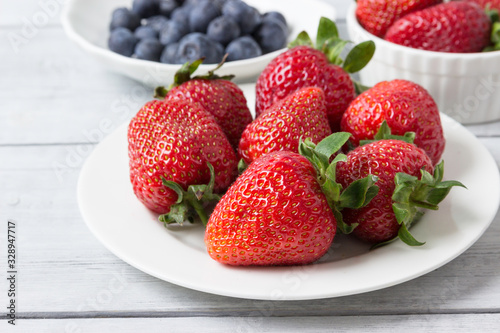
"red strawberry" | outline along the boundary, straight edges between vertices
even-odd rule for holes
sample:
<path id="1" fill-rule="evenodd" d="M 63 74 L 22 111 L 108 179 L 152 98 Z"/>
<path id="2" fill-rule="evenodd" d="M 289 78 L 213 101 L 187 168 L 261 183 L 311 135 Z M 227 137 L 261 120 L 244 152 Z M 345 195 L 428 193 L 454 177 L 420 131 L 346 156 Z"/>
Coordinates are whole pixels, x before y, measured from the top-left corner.
<path id="1" fill-rule="evenodd" d="M 233 76 L 219 77 L 213 73 L 223 64 L 222 63 L 207 75 L 191 78 L 191 74 L 197 69 L 202 60 L 198 60 L 190 64 L 185 64 L 178 72 L 175 77 L 175 82 L 167 93 L 163 88 L 157 89 L 157 95 L 171 99 L 183 99 L 198 103 L 213 115 L 215 119 L 226 135 L 229 141 L 236 150 L 243 131 L 248 124 L 252 121 L 252 116 L 247 105 L 247 101 L 241 89 L 234 83 L 230 81 Z"/>
<path id="2" fill-rule="evenodd" d="M 392 139 L 390 140 L 381 140 L 361 146 L 348 153 L 346 162 L 338 162 L 337 167 L 337 181 L 344 187 L 359 179 L 371 174 L 378 177 L 377 185 L 380 189 L 378 194 L 365 207 L 358 209 L 346 209 L 342 211 L 344 222 L 348 224 L 358 223 L 352 234 L 366 242 L 377 243 L 389 241 L 398 236 L 409 245 L 419 245 L 424 244 L 415 240 L 407 230 L 419 215 L 418 207 L 437 209 L 437 205 L 444 199 L 452 186 L 464 186 L 457 182 L 442 182 L 443 172 L 443 163 L 439 164 L 434 170 L 430 159 L 423 150 L 410 143 Z M 434 177 L 430 176 L 434 171 Z"/>
<path id="3" fill-rule="evenodd" d="M 386 40 L 394 43 L 413 48 L 433 51 L 459 53 L 480 52 L 490 44 L 491 23 L 490 19 L 483 9 L 475 3 L 459 1 L 445 3 L 414 12 L 403 17 L 395 22 L 389 29 L 385 37 Z"/>
<path id="4" fill-rule="evenodd" d="M 325 94 L 327 115 L 331 128 L 335 131 L 339 129 L 339 124 L 342 114 L 356 95 L 355 86 L 348 73 L 352 73 L 358 71 L 366 65 L 373 55 L 375 47 L 372 41 L 365 42 L 353 48 L 343 61 L 339 56 L 346 42 L 339 39 L 335 24 L 326 18 L 322 18 L 319 25 L 316 49 L 306 32 L 300 34 L 295 42 L 291 43 L 290 49 L 274 58 L 259 76 L 256 86 L 256 115 L 258 116 L 273 104 L 299 89 L 304 87 L 315 86 L 323 89 Z M 343 63 L 343 67 L 338 66 Z"/>
<path id="5" fill-rule="evenodd" d="M 352 134 L 349 142 L 358 147 L 360 140 L 373 140 L 383 121 L 386 121 L 394 135 L 403 135 L 410 131 L 415 133 L 414 143 L 425 151 L 431 159 L 434 166 L 439 162 L 445 147 L 445 141 L 438 109 L 433 99 L 424 88 L 414 83 L 404 80 L 382 81 L 357 97 L 351 104 L 343 116 L 341 124 L 341 129 Z"/>
<path id="6" fill-rule="evenodd" d="M 341 216 L 338 211 L 341 206 L 360 207 L 366 204 L 376 193 L 371 175 L 356 184 L 355 188 L 346 189 L 341 195 L 339 186 L 334 180 L 335 166 L 336 160 L 330 166 L 328 161 L 332 153 L 342 146 L 347 139 L 346 133 L 335 133 L 316 145 L 308 141 L 301 143 L 300 150 L 304 156 L 288 151 L 277 151 L 269 153 L 254 161 L 233 184 L 219 202 L 210 217 L 205 234 L 205 241 L 209 254 L 214 260 L 231 265 L 289 265 L 310 263 L 320 258 L 328 249 L 334 237 L 337 227 L 342 228 Z"/>
<path id="7" fill-rule="evenodd" d="M 177 183 L 185 191 L 189 185 L 210 183 L 210 172 L 207 162 L 211 164 L 215 172 L 215 191 L 222 192 L 229 186 L 237 174 L 237 157 L 226 137 L 211 114 L 197 104 L 181 100 L 155 101 L 147 102 L 130 122 L 128 129 L 130 176 L 134 192 L 141 202 L 152 211 L 159 213 L 165 213 L 170 211 L 171 207 L 178 200 L 178 193 L 162 184 L 162 178 Z"/>
<path id="8" fill-rule="evenodd" d="M 379 37 L 383 38 L 390 26 L 398 19 L 409 13 L 429 7 L 444 1 L 442 0 L 357 0 L 356 17 L 360 24 L 369 32 Z"/>
<path id="9" fill-rule="evenodd" d="M 300 138 L 310 138 L 314 143 L 318 143 L 324 138 L 332 133 L 326 116 L 325 97 L 323 92 L 320 88 L 310 87 L 298 90 L 270 107 L 248 126 L 243 133 L 239 148 L 239 154 L 245 161 L 248 164 L 264 154 L 280 150 L 286 150 L 297 152 Z"/>

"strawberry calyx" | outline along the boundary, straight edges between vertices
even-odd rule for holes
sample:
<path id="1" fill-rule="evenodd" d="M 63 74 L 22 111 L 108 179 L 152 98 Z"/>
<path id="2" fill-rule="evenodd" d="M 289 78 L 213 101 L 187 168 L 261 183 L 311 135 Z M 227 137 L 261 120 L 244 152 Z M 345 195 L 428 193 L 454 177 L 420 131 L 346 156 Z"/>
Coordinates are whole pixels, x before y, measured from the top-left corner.
<path id="1" fill-rule="evenodd" d="M 412 131 L 407 132 L 403 135 L 393 135 L 389 126 L 385 119 L 380 126 L 378 130 L 373 139 L 367 140 L 360 140 L 360 146 L 363 145 L 375 142 L 376 141 L 389 139 L 393 139 L 402 141 L 413 144 L 416 136 L 415 132 L 410 132 Z"/>
<path id="2" fill-rule="evenodd" d="M 301 45 L 305 45 L 323 52 L 327 57 L 330 63 L 340 66 L 348 73 L 355 73 L 359 71 L 367 65 L 373 56 L 375 51 L 375 43 L 372 41 L 366 41 L 356 45 L 352 48 L 343 59 L 341 55 L 347 45 L 352 42 L 344 40 L 340 38 L 336 24 L 331 20 L 325 17 L 321 17 L 318 27 L 316 42 L 315 44 L 306 31 L 300 32 L 296 39 L 289 44 L 287 48 L 292 48 Z"/>
<path id="3" fill-rule="evenodd" d="M 489 17 L 492 24 L 490 38 L 491 44 L 483 49 L 482 51 L 485 52 L 497 51 L 500 50 L 500 18 L 499 11 L 495 9 L 490 9 L 490 4 L 488 3 L 485 11 L 488 16 Z"/>
<path id="4" fill-rule="evenodd" d="M 345 234 L 351 233 L 358 224 L 347 225 L 343 220 L 341 212 L 343 208 L 359 209 L 365 206 L 377 195 L 379 188 L 375 184 L 379 177 L 371 175 L 355 181 L 345 189 L 336 181 L 336 166 L 339 161 L 346 161 L 346 155 L 340 153 L 336 154 L 348 140 L 351 134 L 346 132 L 337 132 L 324 139 L 316 145 L 310 139 L 300 140 L 299 147 L 299 153 L 303 156 L 307 158 L 316 169 L 318 181 L 324 193 L 337 221 L 337 225 L 340 231 Z M 332 161 L 334 153 L 335 156 Z"/>
<path id="5" fill-rule="evenodd" d="M 162 177 L 162 184 L 176 192 L 178 198 L 175 204 L 171 206 L 170 210 L 168 213 L 160 215 L 158 219 L 168 227 L 175 223 L 182 226 L 185 221 L 188 221 L 194 223 L 197 218 L 206 226 L 209 218 L 205 210 L 205 205 L 214 202 L 218 202 L 221 197 L 213 192 L 215 181 L 215 174 L 213 166 L 207 162 L 208 167 L 210 171 L 210 180 L 208 184 L 190 185 L 186 191 L 178 184 L 172 181 L 168 181 Z"/>
<path id="6" fill-rule="evenodd" d="M 162 99 L 166 97 L 168 93 L 171 89 L 191 80 L 201 79 L 208 80 L 216 80 L 220 79 L 225 80 L 232 80 L 234 77 L 234 75 L 219 76 L 220 75 L 215 74 L 215 71 L 222 67 L 225 62 L 227 58 L 228 54 L 225 54 L 223 58 L 219 64 L 213 69 L 209 71 L 204 75 L 198 75 L 193 77 L 194 72 L 198 69 L 199 65 L 203 63 L 204 59 L 205 58 L 201 58 L 192 62 L 187 62 L 181 66 L 174 76 L 174 81 L 167 89 L 163 86 L 156 87 L 154 93 L 154 97 Z"/>
<path id="7" fill-rule="evenodd" d="M 420 208 L 434 210 L 439 210 L 439 204 L 449 193 L 452 187 L 457 186 L 466 188 L 460 181 L 443 181 L 444 169 L 444 161 L 435 166 L 433 175 L 422 168 L 420 178 L 403 173 L 397 173 L 394 180 L 396 186 L 392 196 L 392 207 L 398 223 L 401 225 L 397 237 L 388 241 L 374 245 L 377 247 L 384 245 L 398 238 L 410 246 L 420 246 L 426 243 L 415 239 L 409 231 L 410 227 L 418 221 L 423 214 Z"/>

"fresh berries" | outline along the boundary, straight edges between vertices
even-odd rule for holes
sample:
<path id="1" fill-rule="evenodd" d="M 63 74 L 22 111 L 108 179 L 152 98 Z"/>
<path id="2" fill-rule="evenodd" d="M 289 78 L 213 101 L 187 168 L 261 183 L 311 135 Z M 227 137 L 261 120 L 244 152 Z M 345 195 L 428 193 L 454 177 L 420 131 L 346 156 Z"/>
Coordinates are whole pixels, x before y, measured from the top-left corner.
<path id="1" fill-rule="evenodd" d="M 270 62 L 258 78 L 256 86 L 256 114 L 259 115 L 272 105 L 302 87 L 315 86 L 323 89 L 326 99 L 327 116 L 332 130 L 337 131 L 340 127 L 340 122 L 342 115 L 356 95 L 355 86 L 348 73 L 356 72 L 364 67 L 374 53 L 375 47 L 372 41 L 362 43 L 353 48 L 343 61 L 339 56 L 344 42 L 339 40 L 336 25 L 331 21 L 322 17 L 318 30 L 318 38 L 316 48 L 307 34 L 303 32 L 292 45 L 290 49 L 282 53 Z M 343 63 L 343 67 L 337 65 Z"/>
<path id="2" fill-rule="evenodd" d="M 213 73 L 222 65 L 220 65 L 206 75 L 191 77 L 201 63 L 200 60 L 183 66 L 176 74 L 173 84 L 167 92 L 163 87 L 157 88 L 156 92 L 158 97 L 164 97 L 168 100 L 176 99 L 187 100 L 200 105 L 214 116 L 215 120 L 223 130 L 232 146 L 237 149 L 242 133 L 245 128 L 252 120 L 252 116 L 248 107 L 246 99 L 242 91 L 237 85 L 230 81 L 231 77 L 219 77 Z"/>
<path id="3" fill-rule="evenodd" d="M 178 99 L 173 99 L 166 101 L 153 101 L 146 103 L 130 122 L 128 129 L 128 146 L 130 170 L 130 178 L 134 192 L 140 201 L 148 208 L 153 211 L 161 214 L 169 212 L 172 205 L 177 202 L 178 194 L 173 190 L 164 186 L 162 179 L 177 183 L 183 190 L 187 190 L 188 186 L 196 184 L 208 184 L 210 180 L 210 170 L 207 162 L 213 166 L 215 176 L 214 185 L 215 191 L 222 192 L 230 185 L 236 176 L 237 168 L 237 161 L 235 153 L 222 131 L 211 114 L 198 104 Z"/>
<path id="4" fill-rule="evenodd" d="M 133 55 L 135 47 L 138 41 L 138 40 L 131 31 L 122 27 L 120 27 L 113 30 L 110 34 L 108 41 L 108 46 L 113 52 L 129 57 Z"/>
<path id="5" fill-rule="evenodd" d="M 110 26 L 111 31 L 117 28 L 122 27 L 127 29 L 133 31 L 140 26 L 141 22 L 140 23 L 140 18 L 136 14 L 132 12 L 127 8 L 122 7 L 116 9 L 112 12 L 112 16 Z"/>
<path id="6" fill-rule="evenodd" d="M 220 16 L 211 21 L 207 28 L 207 36 L 211 39 L 222 44 L 222 45 L 226 45 L 240 36 L 240 29 L 238 24 L 232 18 L 225 16 Z"/>
<path id="7" fill-rule="evenodd" d="M 263 52 L 262 51 L 258 43 L 252 38 L 248 36 L 244 36 L 233 40 L 226 47 L 225 51 L 228 55 L 227 60 L 230 61 L 241 60 L 248 59 L 256 57 L 261 56 Z"/>
<path id="8" fill-rule="evenodd" d="M 146 38 L 139 41 L 136 46 L 134 52 L 136 58 L 144 60 L 155 61 L 159 61 L 161 54 L 163 50 L 163 45 L 155 38 Z"/>
<path id="9" fill-rule="evenodd" d="M 490 44 L 491 20 L 482 8 L 475 3 L 460 1 L 452 1 L 414 12 L 403 17 L 398 20 L 389 28 L 385 37 L 386 40 L 394 43 L 413 48 L 441 52 L 463 53 L 480 52 Z"/>
<path id="10" fill-rule="evenodd" d="M 412 12 L 432 6 L 443 2 L 443 0 L 357 0 L 356 16 L 359 23 L 369 32 L 379 37 L 383 38 L 391 25 L 398 19 Z"/>
<path id="11" fill-rule="evenodd" d="M 205 241 L 209 255 L 216 261 L 231 265 L 294 265 L 310 263 L 317 260 L 327 252 L 336 232 L 336 220 L 316 178 L 316 170 L 306 158 L 296 153 L 284 151 L 269 154 L 255 161 L 235 182 L 219 202 L 210 217 L 205 234 Z"/>
<path id="12" fill-rule="evenodd" d="M 393 240 L 398 237 L 407 244 L 414 246 L 423 244 L 415 239 L 408 230 L 421 214 L 419 208 L 435 209 L 448 193 L 452 186 L 464 186 L 460 183 L 455 181 L 443 182 L 443 163 L 437 165 L 435 170 L 430 159 L 424 151 L 412 144 L 399 140 L 391 139 L 387 140 L 381 140 L 358 147 L 347 154 L 347 161 L 337 163 L 337 181 L 344 187 L 370 174 L 378 177 L 376 184 L 379 188 L 379 192 L 366 206 L 359 209 L 344 209 L 342 213 L 345 224 L 358 224 L 354 230 L 353 235 L 364 241 L 377 244 Z"/>
<path id="13" fill-rule="evenodd" d="M 358 146 L 361 140 L 373 140 L 385 120 L 393 134 L 402 136 L 407 132 L 415 132 L 415 138 L 414 143 L 425 151 L 431 159 L 433 166 L 439 162 L 445 147 L 445 141 L 439 113 L 437 106 L 433 99 L 425 89 L 417 84 L 404 80 L 394 80 L 388 82 L 384 81 L 377 84 L 357 97 L 350 105 L 343 115 L 341 123 L 341 130 L 352 134 L 350 141 L 354 147 Z"/>
<path id="14" fill-rule="evenodd" d="M 282 14 L 274 11 L 261 14 L 257 9 L 240 0 L 133 0 L 131 10 L 124 7 L 116 9 L 111 16 L 110 31 L 119 28 L 127 28 L 140 40 L 152 38 L 157 38 L 162 45 L 161 57 L 156 56 L 156 46 L 153 58 L 148 55 L 147 59 L 172 64 L 182 64 L 186 62 L 191 62 L 203 57 L 205 64 L 220 62 L 225 52 L 231 53 L 225 61 L 233 61 L 253 58 L 285 47 L 289 29 L 286 20 Z M 112 46 L 108 47 L 113 51 L 117 49 L 119 54 L 145 60 L 144 53 L 138 54 L 123 51 L 123 47 Z M 228 50 L 224 49 L 231 44 Z M 143 51 L 142 46 L 138 49 Z"/>
<path id="15" fill-rule="evenodd" d="M 286 150 L 294 152 L 298 152 L 299 140 L 309 138 L 315 145 L 332 133 L 326 116 L 325 97 L 321 89 L 313 87 L 306 87 L 295 92 L 270 107 L 248 126 L 243 133 L 239 146 L 239 154 L 247 164 L 249 164 L 263 155 L 275 151 Z"/>
<path id="16" fill-rule="evenodd" d="M 194 32 L 188 34 L 181 39 L 176 53 L 176 58 L 178 63 L 192 62 L 204 57 L 205 63 L 212 64 L 221 62 L 224 54 L 224 50 L 222 45 L 210 39 L 204 34 L 198 32 Z"/>

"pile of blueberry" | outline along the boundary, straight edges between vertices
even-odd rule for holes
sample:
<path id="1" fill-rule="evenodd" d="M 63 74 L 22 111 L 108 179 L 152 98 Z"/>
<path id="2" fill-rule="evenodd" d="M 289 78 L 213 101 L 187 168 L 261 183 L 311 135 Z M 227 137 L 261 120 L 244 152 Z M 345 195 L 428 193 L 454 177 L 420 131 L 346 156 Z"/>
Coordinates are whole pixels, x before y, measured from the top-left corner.
<path id="1" fill-rule="evenodd" d="M 125 56 L 171 64 L 181 64 L 205 57 L 204 63 L 220 63 L 225 53 L 229 54 L 226 61 L 246 59 L 256 57 L 285 47 L 288 34 L 287 22 L 281 13 L 274 11 L 261 14 L 257 9 L 240 0 L 133 0 L 131 9 L 123 7 L 115 9 L 112 14 L 108 44 L 110 50 Z"/>

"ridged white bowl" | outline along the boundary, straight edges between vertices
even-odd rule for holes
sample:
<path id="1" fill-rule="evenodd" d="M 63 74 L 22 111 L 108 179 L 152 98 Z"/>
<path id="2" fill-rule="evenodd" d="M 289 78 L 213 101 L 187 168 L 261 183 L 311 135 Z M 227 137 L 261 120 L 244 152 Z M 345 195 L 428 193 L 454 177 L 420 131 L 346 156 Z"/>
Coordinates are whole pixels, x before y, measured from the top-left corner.
<path id="1" fill-rule="evenodd" d="M 109 25 L 112 11 L 118 7 L 131 7 L 132 0 L 68 0 L 62 16 L 62 23 L 67 36 L 78 45 L 91 57 L 108 69 L 139 81 L 148 86 L 166 85 L 172 82 L 175 73 L 181 65 L 174 65 L 136 59 L 120 55 L 109 50 L 107 46 L 107 41 L 109 34 Z M 286 18 L 290 29 L 289 42 L 303 30 L 309 31 L 311 36 L 315 36 L 320 17 L 325 16 L 331 19 L 335 19 L 335 8 L 329 4 L 319 0 L 310 0 L 306 1 L 298 0 L 245 0 L 248 4 L 253 6 L 262 12 L 274 10 L 280 11 Z M 282 49 L 255 58 L 229 62 L 225 63 L 223 67 L 218 70 L 216 74 L 223 75 L 236 74 L 235 82 L 254 82 L 270 61 L 286 49 Z M 196 73 L 202 74 L 214 68 L 214 64 L 201 64 Z"/>
<path id="2" fill-rule="evenodd" d="M 376 51 L 372 60 L 360 73 L 361 83 L 368 86 L 372 86 L 381 81 L 397 79 L 405 79 L 419 84 L 426 88 L 434 98 L 440 111 L 450 116 L 463 124 L 468 124 L 488 122 L 500 119 L 500 52 L 460 54 L 436 52 L 414 49 L 385 41 L 366 31 L 358 22 L 355 16 L 356 5 L 354 3 L 349 9 L 347 16 L 347 23 L 350 39 L 356 43 L 372 39 L 376 45 Z"/>

